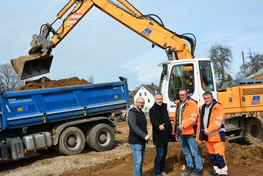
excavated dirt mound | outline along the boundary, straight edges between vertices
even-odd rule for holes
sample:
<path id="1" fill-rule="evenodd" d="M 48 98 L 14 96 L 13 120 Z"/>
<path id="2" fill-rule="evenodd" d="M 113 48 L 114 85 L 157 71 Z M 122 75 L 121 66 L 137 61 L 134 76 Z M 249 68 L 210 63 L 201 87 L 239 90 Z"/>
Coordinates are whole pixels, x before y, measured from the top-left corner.
<path id="1" fill-rule="evenodd" d="M 226 142 L 226 155 L 227 163 L 229 168 L 228 175 L 233 176 L 258 176 L 263 175 L 263 169 L 262 165 L 263 161 L 263 143 L 256 144 L 252 145 L 240 145 L 236 143 L 232 143 Z M 61 175 L 71 176 L 72 175 L 78 176 L 89 175 L 99 176 L 103 175 L 112 176 L 132 176 L 133 170 L 133 157 L 131 153 L 127 155 L 120 158 L 113 158 L 109 161 L 94 166 L 78 169 L 69 170 Z M 168 147 L 168 154 L 166 160 L 166 171 L 169 176 L 178 176 L 185 172 L 184 168 L 186 163 L 184 156 L 181 150 L 180 142 L 172 142 Z M 155 155 L 156 151 L 154 146 L 150 143 L 151 144 L 147 144 L 147 150 L 145 154 L 145 161 L 143 167 L 143 176 L 152 176 L 154 172 L 153 170 L 154 164 Z M 201 154 L 203 158 L 203 163 L 204 167 L 203 176 L 214 176 L 213 167 L 211 163 L 209 154 L 206 147 L 204 143 L 199 143 L 199 147 Z M 126 136 L 118 137 L 116 138 L 124 142 L 128 140 L 127 136 L 128 132 L 127 133 L 128 126 L 124 126 L 128 124 L 123 124 L 121 129 Z M 149 122 L 148 127 L 151 126 Z M 118 127 L 119 131 L 120 129 L 119 125 Z"/>
<path id="2" fill-rule="evenodd" d="M 259 146 L 243 146 L 236 144 L 231 143 L 226 143 L 226 152 L 229 170 L 227 175 L 234 176 L 258 176 L 262 175 L 263 171 L 262 165 L 263 159 L 263 151 L 262 144 Z M 131 153 L 121 158 L 114 158 L 110 161 L 105 162 L 95 166 L 85 168 L 75 169 L 62 174 L 68 176 L 73 175 L 79 176 L 86 175 L 93 175 L 100 176 L 98 175 L 119 176 L 132 176 L 133 168 L 133 158 Z M 179 143 L 176 143 L 169 146 L 168 154 L 166 160 L 166 171 L 169 176 L 176 176 L 180 175 L 186 171 L 183 170 L 185 163 L 184 156 L 181 151 L 181 147 Z M 145 156 L 145 160 L 143 168 L 143 176 L 152 176 L 154 172 L 153 171 L 153 166 L 155 155 L 155 149 L 156 148 L 152 147 L 147 149 Z M 205 145 L 199 145 L 204 162 L 204 169 L 203 176 L 213 176 L 213 170 L 207 150 Z"/>
<path id="3" fill-rule="evenodd" d="M 41 79 L 26 82 L 26 84 L 25 85 L 18 88 L 18 91 L 29 90 L 38 89 L 49 88 L 62 87 L 69 86 L 84 85 L 91 84 L 91 83 L 83 79 L 79 79 L 78 77 L 75 77 L 58 80 L 50 80 L 52 79 L 45 77 L 39 78 Z"/>

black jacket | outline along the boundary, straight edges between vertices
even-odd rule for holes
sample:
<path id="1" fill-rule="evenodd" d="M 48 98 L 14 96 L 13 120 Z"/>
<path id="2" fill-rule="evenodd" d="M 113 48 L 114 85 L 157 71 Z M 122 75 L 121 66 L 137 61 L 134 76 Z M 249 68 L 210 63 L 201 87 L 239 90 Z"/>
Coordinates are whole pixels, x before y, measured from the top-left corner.
<path id="1" fill-rule="evenodd" d="M 129 133 L 129 137 L 128 142 L 131 144 L 145 144 L 146 142 L 145 137 L 148 133 L 147 132 L 147 122 L 145 116 L 143 112 L 139 112 L 136 108 L 133 108 L 129 110 L 128 119 L 128 123 L 130 128 Z"/>
<path id="2" fill-rule="evenodd" d="M 167 146 L 170 138 L 172 137 L 172 128 L 170 120 L 168 114 L 167 110 L 167 106 L 164 102 L 161 107 L 158 104 L 154 103 L 154 104 L 151 108 L 149 114 L 150 112 L 150 118 L 152 125 L 153 137 L 153 141 L 154 145 L 161 146 Z M 164 123 L 165 125 L 165 129 L 161 131 L 159 128 L 160 125 Z"/>

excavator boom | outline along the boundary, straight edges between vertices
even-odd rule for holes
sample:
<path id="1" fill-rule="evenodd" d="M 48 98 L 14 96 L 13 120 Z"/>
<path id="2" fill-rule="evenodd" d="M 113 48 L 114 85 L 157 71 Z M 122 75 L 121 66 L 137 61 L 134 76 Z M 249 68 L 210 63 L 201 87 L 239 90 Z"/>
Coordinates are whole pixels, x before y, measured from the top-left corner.
<path id="1" fill-rule="evenodd" d="M 136 33 L 152 43 L 162 48 L 166 51 L 169 60 L 189 59 L 194 58 L 195 41 L 196 40 L 185 35 L 179 35 L 164 27 L 161 20 L 159 21 L 155 19 L 156 15 L 144 15 L 125 0 L 117 0 L 118 2 L 110 0 L 70 0 L 62 10 L 57 14 L 56 19 L 53 23 L 42 25 L 40 35 L 33 35 L 33 38 L 30 44 L 32 48 L 30 50 L 28 56 L 23 56 L 16 59 L 11 59 L 12 66 L 20 78 L 20 79 L 24 79 L 44 74 L 49 72 L 53 58 L 51 53 L 53 47 L 54 49 L 63 39 L 77 24 L 89 11 L 92 7 L 96 7 L 110 16 Z M 70 11 L 57 31 L 52 26 L 59 18 L 60 20 L 67 11 Z M 53 34 L 51 40 L 48 39 L 51 33 Z M 188 43 L 190 43 L 191 49 L 188 44 Z"/>

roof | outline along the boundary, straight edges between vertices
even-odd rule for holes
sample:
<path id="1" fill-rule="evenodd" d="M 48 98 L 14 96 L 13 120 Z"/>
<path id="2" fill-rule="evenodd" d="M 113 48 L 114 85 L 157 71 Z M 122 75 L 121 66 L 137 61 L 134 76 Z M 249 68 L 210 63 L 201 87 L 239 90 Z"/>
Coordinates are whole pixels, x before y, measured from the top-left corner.
<path id="1" fill-rule="evenodd" d="M 246 78 L 249 79 L 254 78 L 263 74 L 263 68 L 261 69 L 257 72 L 256 73 L 249 76 Z"/>
<path id="2" fill-rule="evenodd" d="M 259 84 L 263 84 L 263 81 L 254 79 L 236 79 L 238 80 L 227 81 L 229 82 L 224 82 L 221 88 L 222 89 L 229 87 L 231 87 L 243 85 L 252 85 Z"/>
<path id="3" fill-rule="evenodd" d="M 149 85 L 142 84 L 141 86 L 142 86 L 146 89 L 154 96 L 155 95 L 157 90 L 158 90 L 158 86 L 154 85 L 154 83 L 152 83 Z"/>

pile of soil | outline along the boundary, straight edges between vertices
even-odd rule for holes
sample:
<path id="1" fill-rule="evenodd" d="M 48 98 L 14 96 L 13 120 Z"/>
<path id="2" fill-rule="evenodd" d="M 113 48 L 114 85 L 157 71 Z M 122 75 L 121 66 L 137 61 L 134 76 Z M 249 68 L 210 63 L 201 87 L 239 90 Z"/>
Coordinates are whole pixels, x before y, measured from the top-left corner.
<path id="1" fill-rule="evenodd" d="M 25 85 L 18 88 L 18 91 L 29 90 L 39 89 L 48 88 L 62 87 L 71 86 L 82 85 L 93 84 L 84 79 L 80 79 L 77 77 L 68 78 L 64 79 L 56 80 L 51 80 L 51 79 L 46 77 L 42 77 L 42 78 L 35 80 L 31 81 L 27 81 Z"/>
<path id="2" fill-rule="evenodd" d="M 242 145 L 235 143 L 229 143 L 227 140 L 226 145 L 226 156 L 228 168 L 228 175 L 233 176 L 257 176 L 262 175 L 263 171 L 262 162 L 263 164 L 263 142 L 258 144 L 248 145 Z M 119 176 L 133 176 L 133 157 L 131 153 L 127 155 L 120 158 L 113 158 L 109 161 L 93 166 L 84 168 L 68 170 L 62 174 L 68 176 L 73 175 L 78 176 L 89 175 L 100 176 L 98 175 Z M 168 153 L 166 159 L 166 173 L 170 176 L 175 176 L 180 175 L 185 172 L 185 167 L 186 163 L 182 151 L 180 142 L 171 142 L 168 147 Z M 154 161 L 156 152 L 155 147 L 152 143 L 151 139 L 147 145 L 147 149 L 145 155 L 145 159 L 143 167 L 143 176 L 150 176 L 154 175 Z M 199 143 L 199 147 L 203 160 L 203 176 L 214 176 L 213 167 L 205 143 Z M 116 139 L 126 143 L 128 139 L 128 127 L 127 123 L 125 123 L 117 126 L 118 128 L 123 134 L 116 135 Z M 149 131 L 151 131 L 151 125 L 152 124 L 148 123 Z"/>
<path id="3" fill-rule="evenodd" d="M 262 175 L 263 170 L 262 166 L 263 158 L 263 151 L 262 144 L 249 146 L 245 145 L 241 145 L 227 142 L 226 145 L 226 153 L 228 168 L 228 175 L 233 176 L 257 176 Z M 85 168 L 68 170 L 62 174 L 68 176 L 73 175 L 79 176 L 86 175 L 93 175 L 100 176 L 98 175 L 121 176 L 132 176 L 133 170 L 133 157 L 131 153 L 121 158 L 114 158 L 110 161 L 93 166 Z M 179 142 L 169 145 L 168 150 L 168 154 L 166 160 L 166 172 L 169 176 L 173 176 L 180 175 L 186 171 L 184 169 L 186 164 L 184 156 L 181 151 L 181 146 Z M 154 172 L 153 169 L 154 165 L 155 153 L 156 152 L 154 147 L 148 147 L 145 156 L 145 161 L 143 167 L 143 176 L 152 176 Z M 213 176 L 214 174 L 213 167 L 211 163 L 209 155 L 205 145 L 203 144 L 199 144 L 200 151 L 203 158 L 203 164 L 204 168 L 203 172 L 203 176 Z"/>

